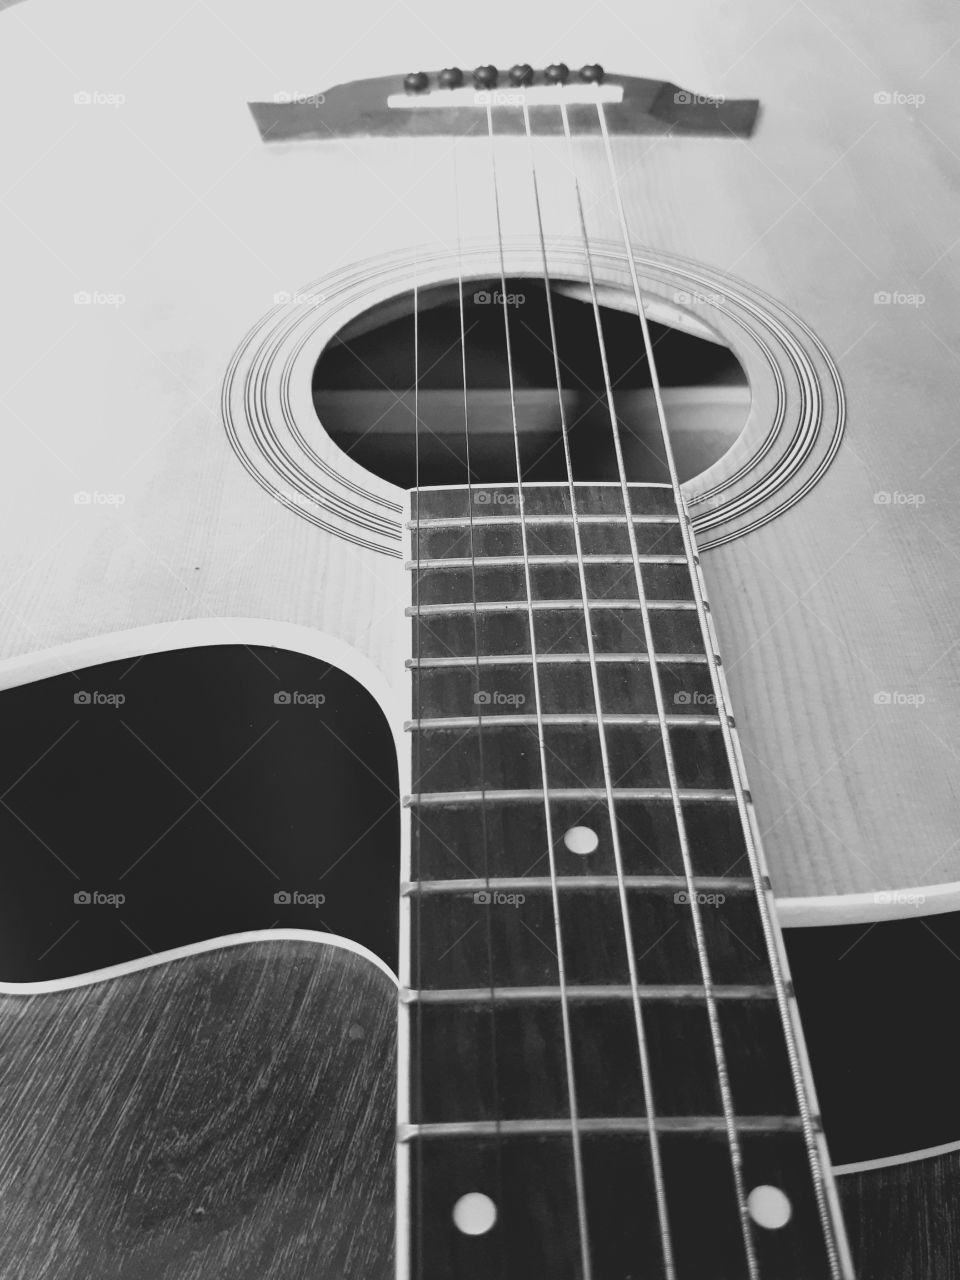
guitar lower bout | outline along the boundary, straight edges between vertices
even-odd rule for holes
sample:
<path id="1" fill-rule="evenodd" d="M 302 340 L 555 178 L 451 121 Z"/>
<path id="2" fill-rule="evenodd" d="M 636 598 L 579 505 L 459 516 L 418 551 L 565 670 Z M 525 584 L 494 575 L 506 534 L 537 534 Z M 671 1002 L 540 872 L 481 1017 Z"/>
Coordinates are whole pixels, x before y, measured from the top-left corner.
<path id="1" fill-rule="evenodd" d="M 300 930 L 275 930 L 223 938 L 58 984 L 42 984 L 43 994 L 0 994 L 0 1022 L 6 1047 L 0 1091 L 0 1136 L 5 1168 L 0 1274 L 46 1280 L 93 1275 L 105 1279 L 203 1280 L 215 1274 L 237 1280 L 287 1280 L 295 1276 L 387 1280 L 392 1273 L 396 986 L 383 961 L 344 940 Z"/>

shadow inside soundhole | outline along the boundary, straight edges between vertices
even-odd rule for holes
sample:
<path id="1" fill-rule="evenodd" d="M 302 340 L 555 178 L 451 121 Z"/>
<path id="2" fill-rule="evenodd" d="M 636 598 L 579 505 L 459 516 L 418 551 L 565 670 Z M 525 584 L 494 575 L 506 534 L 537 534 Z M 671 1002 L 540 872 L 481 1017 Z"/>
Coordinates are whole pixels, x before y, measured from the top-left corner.
<path id="1" fill-rule="evenodd" d="M 403 487 L 466 483 L 468 443 L 471 479 L 485 484 L 516 479 L 513 420 L 515 412 L 523 478 L 528 481 L 565 481 L 560 402 L 568 428 L 575 480 L 618 480 L 616 455 L 595 314 L 585 285 L 556 282 L 550 290 L 561 382 L 558 390 L 547 296 L 542 281 L 522 278 L 507 280 L 505 309 L 499 280 L 469 281 L 464 289 L 463 347 L 457 285 L 436 286 L 419 292 L 417 311 L 418 361 L 415 357 L 413 296 L 400 296 L 356 318 L 324 349 L 314 371 L 313 394 L 318 418 L 337 445 L 365 469 Z M 734 354 L 701 324 L 689 319 L 701 336 L 651 321 L 650 328 L 672 444 L 682 481 L 700 473 L 726 452 L 742 430 L 751 401 L 746 377 Z M 600 311 L 603 340 L 628 478 L 637 481 L 667 481 L 660 429 L 639 320 L 627 295 L 606 291 Z M 507 310 L 511 355 L 508 363 L 503 310 Z M 511 405 L 510 371 L 515 391 Z"/>
<path id="2" fill-rule="evenodd" d="M 396 967 L 399 856 L 398 776 L 393 738 L 376 702 L 360 684 L 336 668 L 300 653 L 236 645 L 185 649 L 87 668 L 0 692 L 4 731 L 0 739 L 0 839 L 4 853 L 0 894 L 0 980 L 28 982 L 77 974 L 226 934 L 282 926 L 340 934 L 360 942 Z"/>

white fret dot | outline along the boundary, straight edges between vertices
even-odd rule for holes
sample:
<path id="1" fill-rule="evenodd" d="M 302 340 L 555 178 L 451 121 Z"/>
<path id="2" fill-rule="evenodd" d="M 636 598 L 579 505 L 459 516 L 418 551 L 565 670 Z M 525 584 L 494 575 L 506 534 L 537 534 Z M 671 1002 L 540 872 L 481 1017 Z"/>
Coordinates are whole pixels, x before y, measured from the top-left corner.
<path id="1" fill-rule="evenodd" d="M 496 1206 L 491 1198 L 482 1193 L 472 1192 L 461 1197 L 455 1204 L 453 1210 L 454 1225 L 465 1235 L 483 1235 L 494 1226 L 497 1216 Z"/>
<path id="2" fill-rule="evenodd" d="M 792 1216 L 792 1207 L 789 1199 L 779 1188 L 764 1184 L 756 1187 L 748 1194 L 747 1207 L 752 1218 L 759 1226 L 772 1230 L 783 1228 Z"/>
<path id="3" fill-rule="evenodd" d="M 576 826 L 571 828 L 564 834 L 563 841 L 567 849 L 576 854 L 585 856 L 594 852 L 599 844 L 599 838 L 596 832 L 589 827 L 581 826 Z"/>

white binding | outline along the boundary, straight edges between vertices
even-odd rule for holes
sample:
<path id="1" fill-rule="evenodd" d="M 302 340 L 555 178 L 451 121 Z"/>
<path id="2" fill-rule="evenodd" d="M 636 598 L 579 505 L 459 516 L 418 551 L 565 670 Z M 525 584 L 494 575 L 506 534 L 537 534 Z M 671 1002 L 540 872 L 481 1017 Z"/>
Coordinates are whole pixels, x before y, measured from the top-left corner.
<path id="1" fill-rule="evenodd" d="M 103 663 L 140 657 L 153 653 L 218 645 L 235 645 L 274 647 L 303 654 L 332 664 L 361 684 L 380 705 L 394 734 L 399 757 L 404 749 L 402 730 L 398 730 L 406 712 L 400 688 L 392 686 L 371 659 L 341 639 L 310 626 L 275 619 L 240 617 L 207 617 L 159 622 L 111 633 L 105 633 L 0 661 L 0 689 L 9 688 Z"/>
<path id="2" fill-rule="evenodd" d="M 960 1140 L 948 1143 L 887 1157 L 833 1166 L 833 1174 L 837 1176 L 867 1172 L 912 1163 L 933 1158 L 960 1150 Z"/>
<path id="3" fill-rule="evenodd" d="M 97 970 L 64 978 L 24 983 L 0 982 L 0 994 L 30 996 L 74 989 L 122 977 L 147 969 L 212 951 L 268 941 L 302 941 L 334 947 L 351 952 L 370 962 L 397 984 L 397 976 L 381 958 L 364 946 L 346 937 L 293 928 L 277 928 L 243 932 L 206 940 Z"/>
<path id="4" fill-rule="evenodd" d="M 932 885 L 896 888 L 867 893 L 803 897 L 786 897 L 777 900 L 777 913 L 782 926 L 791 928 L 833 925 L 876 923 L 960 911 L 960 882 L 947 882 Z"/>

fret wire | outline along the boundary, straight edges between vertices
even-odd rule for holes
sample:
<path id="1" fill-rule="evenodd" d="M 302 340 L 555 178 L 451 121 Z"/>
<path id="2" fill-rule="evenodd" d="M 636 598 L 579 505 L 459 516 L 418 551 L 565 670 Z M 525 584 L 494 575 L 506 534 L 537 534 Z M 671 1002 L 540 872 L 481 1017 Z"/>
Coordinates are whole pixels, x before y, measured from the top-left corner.
<path id="1" fill-rule="evenodd" d="M 473 666 L 472 657 L 451 657 L 427 658 L 405 660 L 407 667 L 417 666 L 424 669 L 435 668 Z M 622 663 L 626 665 L 649 662 L 649 656 L 644 653 L 596 653 L 593 660 L 598 663 Z M 582 664 L 591 661 L 588 653 L 550 653 L 537 655 L 539 664 Z M 531 661 L 530 653 L 520 653 L 513 655 L 478 655 L 478 661 L 484 665 L 528 665 Z M 660 654 L 658 660 L 665 665 L 678 664 L 706 664 L 710 661 L 705 654 L 671 654 Z"/>
<path id="2" fill-rule="evenodd" d="M 475 803 L 481 793 L 475 791 L 437 792 L 413 793 L 403 799 L 404 806 Z M 528 789 L 485 789 L 486 802 L 539 801 L 543 799 L 544 791 L 538 788 Z M 679 788 L 680 800 L 737 802 L 737 794 L 733 789 Z M 624 788 L 614 786 L 613 791 L 615 797 L 632 800 L 673 799 L 670 788 Z M 549 795 L 558 800 L 604 799 L 607 793 L 601 788 L 549 788 Z"/>
<path id="3" fill-rule="evenodd" d="M 750 1280 L 761 1280 L 743 1178 L 742 1155 L 736 1129 L 734 1108 L 718 1014 L 712 995 L 712 971 L 695 891 L 692 865 L 669 731 L 664 719 L 664 703 L 642 570 L 637 555 L 635 531 L 630 519 L 631 506 L 609 367 L 600 314 L 580 186 L 573 163 L 572 139 L 566 106 L 561 104 L 560 108 L 571 168 L 574 173 L 575 194 L 600 355 L 614 447 L 623 498 L 628 537 L 635 562 L 635 573 L 645 642 L 650 658 L 650 671 L 658 717 L 661 723 L 661 737 L 681 856 L 688 885 L 689 904 L 699 963 L 707 995 L 706 1004 L 721 1099 L 748 1272 Z M 674 486 L 674 496 L 682 527 L 683 507 L 679 487 Z M 648 365 L 653 366 L 652 347 L 647 347 Z"/>
<path id="4" fill-rule="evenodd" d="M 411 571 L 426 569 L 468 569 L 474 561 L 470 557 L 426 558 L 420 562 L 405 562 L 404 568 Z M 529 556 L 530 565 L 569 566 L 578 564 L 576 556 L 542 554 Z M 595 554 L 582 557 L 584 564 L 632 564 L 632 557 L 628 554 L 617 554 L 601 555 Z M 479 556 L 480 563 L 485 567 L 506 567 L 521 566 L 524 560 L 519 556 Z M 641 555 L 641 563 L 687 565 L 686 557 L 682 555 Z"/>
<path id="5" fill-rule="evenodd" d="M 711 663 L 711 677 L 732 772 L 739 780 L 736 795 L 748 856 L 754 878 L 759 915 L 776 990 L 786 1046 L 794 1082 L 822 1230 L 833 1280 L 853 1280 L 854 1269 L 823 1138 L 814 1124 L 808 1091 L 810 1079 L 809 1063 L 801 1061 L 798 1046 L 803 1044 L 799 1023 L 786 988 L 787 958 L 772 916 L 769 881 L 752 810 L 745 797 L 744 770 L 721 671 Z M 692 568 L 694 598 L 704 636 L 713 638 L 713 630 L 701 587 L 695 536 L 682 500 L 679 478 L 667 427 L 661 388 L 633 250 L 631 245 L 620 186 L 615 167 L 604 105 L 597 104 L 598 120 L 614 192 L 622 241 L 629 268 L 649 369 L 671 487 L 677 499 L 683 543 Z M 629 499 L 625 506 L 629 517 Z"/>
<path id="6" fill-rule="evenodd" d="M 482 612 L 515 612 L 524 610 L 528 607 L 523 600 L 515 601 L 483 601 L 419 606 L 416 616 L 425 615 L 435 616 L 470 611 L 475 607 Z M 582 602 L 567 600 L 548 600 L 532 599 L 529 607 L 537 611 L 582 608 Z M 597 599 L 589 602 L 591 609 L 607 609 L 642 608 L 637 599 Z M 690 601 L 650 601 L 647 606 L 651 610 L 688 612 L 697 610 L 695 603 Z M 407 616 L 415 616 L 412 608 L 407 608 L 405 612 Z"/>
<path id="7" fill-rule="evenodd" d="M 671 485 L 667 482 L 642 481 L 644 482 L 631 482 L 632 487 L 639 488 L 670 489 Z M 523 481 L 523 488 L 534 488 L 557 487 L 560 482 L 554 481 Z M 591 487 L 606 488 L 620 488 L 619 481 L 598 481 L 590 481 Z M 450 489 L 449 484 L 422 487 L 422 492 L 440 492 Z M 508 485 L 495 487 L 513 487 Z"/>
<path id="8" fill-rule="evenodd" d="M 485 516 L 479 519 L 482 526 L 517 525 L 522 521 L 528 525 L 571 524 L 570 515 L 549 515 L 537 514 L 526 516 L 500 514 L 496 516 Z M 623 525 L 627 517 L 618 515 L 592 514 L 582 514 L 577 517 L 579 524 L 614 525 Z M 466 521 L 460 517 L 435 517 L 423 520 L 419 525 L 423 528 L 463 528 Z M 678 516 L 663 514 L 638 514 L 633 516 L 634 523 L 643 524 L 675 524 L 680 523 Z"/>
<path id="9" fill-rule="evenodd" d="M 404 723 L 405 732 L 468 728 L 477 725 L 482 715 L 441 717 L 430 717 Z M 542 718 L 543 724 L 572 726 L 600 724 L 599 718 L 594 713 L 545 713 Z M 719 717 L 715 715 L 695 715 L 671 714 L 666 716 L 666 723 L 675 727 L 713 728 L 719 726 Z M 622 726 L 659 724 L 658 717 L 653 713 L 612 713 L 604 717 L 604 724 Z M 485 717 L 487 725 L 513 727 L 539 723 L 535 715 L 503 713 Z"/>
<path id="10" fill-rule="evenodd" d="M 582 1272 L 582 1280 L 592 1280 L 592 1262 L 590 1250 L 576 1087 L 569 1012 L 564 994 L 561 995 L 561 1007 L 566 1075 Z M 511 350 L 506 278 L 492 110 L 489 102 L 486 108 L 499 255 L 502 305 L 511 415 L 518 493 L 522 495 L 523 483 Z M 552 893 L 559 984 L 561 992 L 565 993 L 566 977 L 558 890 L 556 884 L 556 868 L 544 730 L 539 722 L 537 733 L 543 789 L 543 799 Z M 537 665 L 537 649 L 526 525 L 522 518 L 519 523 L 523 553 L 536 713 L 539 721 L 543 714 Z M 529 133 L 528 117 L 523 109 Z"/>
<path id="11" fill-rule="evenodd" d="M 611 844 L 616 870 L 643 1093 L 649 1119 L 649 1143 L 662 1255 L 667 1280 L 675 1280 L 676 1273 L 658 1131 L 651 1067 L 640 995 L 632 930 L 625 884 L 619 829 L 615 808 L 614 793 L 591 620 L 592 605 L 587 586 L 568 429 L 562 391 L 559 356 L 542 219 L 542 214 L 528 107 L 523 105 L 525 132 L 529 148 L 538 233 L 564 453 L 568 484 L 590 672 L 597 722 L 606 802 L 611 832 Z"/>
<path id="12" fill-rule="evenodd" d="M 555 881 L 559 888 L 577 891 L 601 889 L 621 883 L 621 878 L 615 875 L 584 875 L 572 876 L 540 877 L 530 876 L 501 876 L 482 878 L 462 878 L 443 880 L 415 880 L 401 883 L 401 893 L 437 894 L 470 892 L 485 888 L 492 891 L 535 890 L 549 889 Z M 753 889 L 752 878 L 721 876 L 697 876 L 696 883 L 698 891 L 727 891 L 731 893 L 741 893 Z M 686 888 L 686 879 L 679 875 L 660 874 L 656 875 L 623 875 L 622 882 L 627 888 Z"/>
<path id="13" fill-rule="evenodd" d="M 659 1128 L 675 1133 L 722 1133 L 726 1125 L 725 1116 L 658 1116 L 654 1127 L 647 1117 L 596 1117 L 580 1118 L 578 1127 L 581 1132 L 603 1133 L 620 1132 L 650 1133 Z M 488 1135 L 496 1132 L 495 1121 L 471 1121 L 439 1122 L 407 1126 L 400 1136 L 401 1143 L 417 1139 L 436 1139 Z M 501 1120 L 501 1132 L 508 1135 L 545 1135 L 570 1133 L 572 1127 L 569 1122 L 559 1119 Z M 800 1117 L 778 1116 L 741 1116 L 736 1119 L 740 1131 L 764 1133 L 799 1132 L 802 1124 Z"/>
<path id="14" fill-rule="evenodd" d="M 479 1003 L 489 998 L 489 990 L 484 988 L 411 989 L 401 987 L 400 1000 L 409 1003 L 438 1004 Z M 586 984 L 566 987 L 567 1001 L 632 1000 L 633 990 L 629 984 Z M 638 986 L 642 998 L 669 1001 L 697 1001 L 705 999 L 705 988 L 694 984 L 646 984 Z M 552 1001 L 560 998 L 560 987 L 540 986 L 501 987 L 496 987 L 496 999 L 502 1002 L 523 1001 Z M 754 999 L 767 1000 L 776 999 L 777 994 L 774 985 L 723 984 L 714 988 L 716 998 L 734 1000 Z"/>

